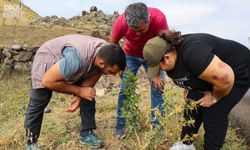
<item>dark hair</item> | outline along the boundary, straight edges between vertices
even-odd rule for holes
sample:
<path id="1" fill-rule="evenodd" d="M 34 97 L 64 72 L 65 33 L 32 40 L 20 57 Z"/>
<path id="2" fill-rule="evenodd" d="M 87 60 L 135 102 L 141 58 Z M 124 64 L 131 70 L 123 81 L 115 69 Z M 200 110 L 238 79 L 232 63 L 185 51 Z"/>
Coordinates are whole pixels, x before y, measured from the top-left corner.
<path id="1" fill-rule="evenodd" d="M 125 70 L 126 65 L 126 61 L 125 54 L 123 50 L 119 45 L 115 44 L 110 44 L 106 45 L 99 50 L 98 55 L 100 58 L 104 59 L 105 62 L 109 65 L 113 67 L 114 65 L 118 65 L 118 66 L 121 70 Z"/>
<path id="2" fill-rule="evenodd" d="M 179 45 L 183 40 L 183 38 L 181 36 L 181 32 L 179 31 L 172 31 L 168 30 L 164 30 L 160 32 L 160 37 L 164 39 L 166 42 L 170 44 L 171 49 L 168 50 L 171 51 L 175 48 L 174 47 Z"/>
<path id="3" fill-rule="evenodd" d="M 135 28 L 139 25 L 138 24 L 142 22 L 142 21 L 146 23 L 149 21 L 148 14 L 148 10 L 147 6 L 144 3 L 140 2 L 136 2 L 138 3 L 133 3 L 127 6 L 126 10 L 125 11 L 125 15 L 126 21 L 129 27 L 134 28 Z"/>

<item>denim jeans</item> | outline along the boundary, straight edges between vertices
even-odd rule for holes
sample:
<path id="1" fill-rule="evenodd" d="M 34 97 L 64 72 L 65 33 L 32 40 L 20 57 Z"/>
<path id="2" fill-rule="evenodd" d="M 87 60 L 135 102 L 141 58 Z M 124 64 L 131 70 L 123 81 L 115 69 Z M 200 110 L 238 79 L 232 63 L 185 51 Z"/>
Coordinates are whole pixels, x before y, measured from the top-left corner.
<path id="1" fill-rule="evenodd" d="M 30 143 L 37 142 L 38 139 L 40 134 L 42 122 L 44 114 L 44 110 L 50 101 L 52 94 L 53 91 L 49 90 L 45 88 L 40 88 L 42 89 L 31 89 L 30 96 L 30 100 L 27 111 L 25 115 L 24 128 L 25 126 L 26 132 L 26 137 L 28 137 L 27 142 Z M 80 136 L 84 136 L 94 129 L 96 129 L 95 114 L 95 100 L 91 101 L 83 99 L 81 99 L 80 106 L 80 115 L 81 119 L 80 130 Z"/>
<path id="2" fill-rule="evenodd" d="M 160 110 L 162 116 L 163 115 L 164 103 L 164 101 L 162 95 L 162 91 L 158 89 L 155 88 L 153 84 L 151 84 L 151 121 L 153 125 L 153 126 L 157 126 L 159 123 L 159 122 L 155 115 L 154 110 L 156 108 Z M 122 75 L 122 79 L 121 82 L 119 95 L 118 100 L 116 124 L 116 128 L 124 128 L 125 124 L 125 119 L 122 115 L 121 113 L 121 109 L 123 104 L 123 102 L 126 98 L 126 97 L 123 92 L 123 89 L 126 88 L 123 83 L 123 82 L 127 77 L 127 75 L 125 71 L 124 71 Z M 146 72 L 148 67 L 144 61 L 144 59 L 130 56 L 126 55 L 126 63 L 128 70 L 129 70 L 134 74 L 136 75 L 141 65 L 143 65 Z M 161 77 L 164 78 L 164 76 L 163 72 L 160 72 Z"/>

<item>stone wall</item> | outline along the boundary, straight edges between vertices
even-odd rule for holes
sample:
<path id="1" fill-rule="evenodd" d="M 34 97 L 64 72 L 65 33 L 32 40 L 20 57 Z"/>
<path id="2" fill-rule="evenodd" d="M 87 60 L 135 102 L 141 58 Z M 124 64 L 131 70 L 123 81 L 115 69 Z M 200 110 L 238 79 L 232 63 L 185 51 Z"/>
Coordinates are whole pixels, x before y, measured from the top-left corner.
<path id="1" fill-rule="evenodd" d="M 0 64 L 1 72 L 4 73 L 7 71 L 14 70 L 26 71 L 30 71 L 32 61 L 36 51 L 39 48 L 37 47 L 26 47 L 19 45 L 13 45 L 9 48 L 0 48 Z"/>

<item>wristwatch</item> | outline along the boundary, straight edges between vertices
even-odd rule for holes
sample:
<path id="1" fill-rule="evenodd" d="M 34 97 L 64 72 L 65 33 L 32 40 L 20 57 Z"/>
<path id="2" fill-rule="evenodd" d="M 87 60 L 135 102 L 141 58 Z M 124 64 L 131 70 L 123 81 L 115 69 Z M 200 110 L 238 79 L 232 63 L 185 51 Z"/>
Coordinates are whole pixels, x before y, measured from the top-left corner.
<path id="1" fill-rule="evenodd" d="M 217 99 L 216 98 L 212 96 L 212 102 L 213 104 L 217 103 Z"/>

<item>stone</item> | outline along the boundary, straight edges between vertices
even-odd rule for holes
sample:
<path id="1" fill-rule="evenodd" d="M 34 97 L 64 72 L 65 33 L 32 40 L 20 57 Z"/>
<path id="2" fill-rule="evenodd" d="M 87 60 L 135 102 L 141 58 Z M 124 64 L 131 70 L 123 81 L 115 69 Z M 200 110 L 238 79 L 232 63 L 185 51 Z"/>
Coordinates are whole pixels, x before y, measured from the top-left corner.
<path id="1" fill-rule="evenodd" d="M 11 58 L 12 56 L 11 52 L 7 49 L 4 49 L 3 54 L 4 57 Z"/>
<path id="2" fill-rule="evenodd" d="M 21 71 L 30 71 L 31 69 L 31 62 L 14 62 L 13 69 Z"/>
<path id="3" fill-rule="evenodd" d="M 22 50 L 22 46 L 17 44 L 14 44 L 14 46 L 13 44 L 11 48 L 14 50 L 18 51 Z"/>
<path id="4" fill-rule="evenodd" d="M 97 10 L 98 10 L 96 6 L 91 6 L 90 11 L 91 12 L 97 12 Z"/>
<path id="5" fill-rule="evenodd" d="M 52 109 L 48 106 L 47 106 L 44 111 L 44 113 L 51 113 Z"/>
<path id="6" fill-rule="evenodd" d="M 82 12 L 82 16 L 84 16 L 88 14 L 88 12 L 84 10 Z"/>
<path id="7" fill-rule="evenodd" d="M 17 61 L 18 62 L 23 62 L 31 60 L 32 56 L 32 53 L 30 52 L 23 51 L 21 52 L 17 55 L 13 56 L 13 60 Z"/>

